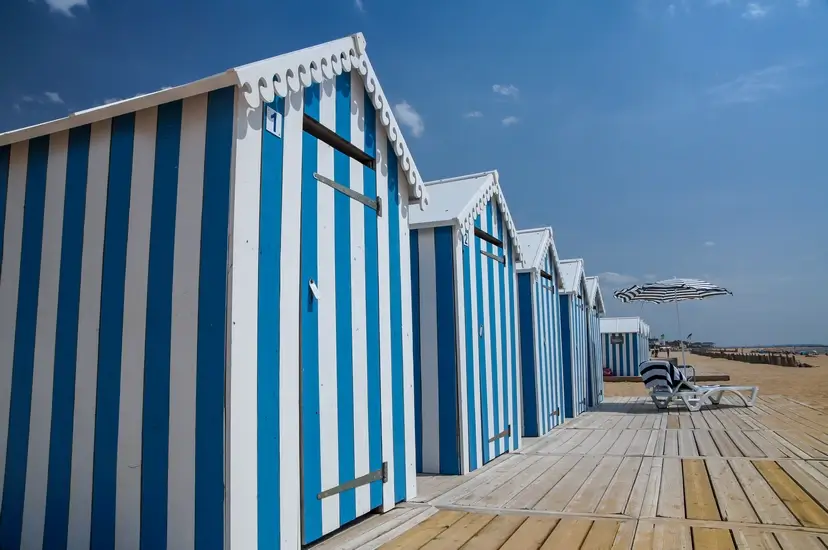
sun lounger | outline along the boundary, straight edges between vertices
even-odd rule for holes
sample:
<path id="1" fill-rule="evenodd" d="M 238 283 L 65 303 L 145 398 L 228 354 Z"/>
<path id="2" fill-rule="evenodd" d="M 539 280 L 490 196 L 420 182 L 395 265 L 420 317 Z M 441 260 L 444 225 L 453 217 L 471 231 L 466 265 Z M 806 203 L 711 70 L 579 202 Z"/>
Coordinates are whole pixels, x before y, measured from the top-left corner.
<path id="1" fill-rule="evenodd" d="M 705 405 L 710 404 L 719 405 L 724 392 L 731 392 L 738 396 L 747 407 L 754 406 L 759 388 L 755 386 L 697 385 L 688 380 L 681 368 L 673 365 L 669 361 L 655 360 L 640 363 L 640 372 L 645 385 L 650 391 L 650 396 L 657 408 L 666 409 L 674 401 L 682 401 L 689 410 L 695 412 L 700 410 Z M 743 392 L 751 392 L 748 399 Z"/>

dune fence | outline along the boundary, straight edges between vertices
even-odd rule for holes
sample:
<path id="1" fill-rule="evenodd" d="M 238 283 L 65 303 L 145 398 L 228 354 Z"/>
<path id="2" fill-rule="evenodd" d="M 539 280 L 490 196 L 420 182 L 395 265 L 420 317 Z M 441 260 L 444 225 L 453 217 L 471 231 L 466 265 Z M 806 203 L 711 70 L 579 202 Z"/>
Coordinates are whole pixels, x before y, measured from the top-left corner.
<path id="1" fill-rule="evenodd" d="M 724 349 L 694 349 L 694 354 L 712 358 L 724 359 L 748 363 L 773 365 L 789 367 L 811 368 L 815 366 L 800 360 L 797 355 L 791 352 L 766 352 L 762 353 L 753 351 L 748 351 Z"/>

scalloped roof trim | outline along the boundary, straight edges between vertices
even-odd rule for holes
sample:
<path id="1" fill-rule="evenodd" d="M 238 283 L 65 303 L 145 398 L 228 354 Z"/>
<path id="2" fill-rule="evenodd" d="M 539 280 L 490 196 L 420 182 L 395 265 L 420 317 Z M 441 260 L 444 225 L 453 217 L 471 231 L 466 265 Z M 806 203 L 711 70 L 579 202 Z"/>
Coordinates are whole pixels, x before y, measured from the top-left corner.
<path id="1" fill-rule="evenodd" d="M 409 184 L 409 194 L 423 207 L 429 203 L 422 179 L 374 70 L 365 50 L 366 42 L 361 32 L 351 36 L 237 67 L 201 80 L 73 113 L 63 118 L 11 131 L 0 133 L 0 146 L 26 140 L 190 97 L 231 85 L 241 87 L 248 105 L 255 109 L 263 102 L 272 102 L 276 96 L 285 97 L 289 92 L 298 92 L 303 88 L 335 77 L 340 74 L 356 69 L 363 78 L 368 93 L 399 159 Z"/>
<path id="2" fill-rule="evenodd" d="M 578 289 L 582 284 L 586 291 L 586 280 L 584 266 L 584 259 L 569 259 L 560 261 L 561 271 L 563 275 L 564 285 L 563 293 L 568 294 L 576 293 Z"/>
<path id="3" fill-rule="evenodd" d="M 559 287 L 563 288 L 563 282 L 561 277 L 560 260 L 554 240 L 554 232 L 551 227 L 547 226 L 546 227 L 520 230 L 517 232 L 520 239 L 530 235 L 535 236 L 539 234 L 541 241 L 535 253 L 535 257 L 531 259 L 525 257 L 517 271 L 521 272 L 539 271 L 543 263 L 543 257 L 547 250 L 551 251 L 554 269 L 556 273 Z"/>
<path id="4" fill-rule="evenodd" d="M 605 305 L 602 293 L 600 287 L 600 282 L 597 276 L 585 277 L 589 300 L 591 306 L 596 305 L 596 301 L 601 304 L 598 309 L 599 313 L 605 313 Z"/>
<path id="5" fill-rule="evenodd" d="M 426 186 L 447 184 L 477 178 L 483 178 L 484 182 L 472 196 L 466 204 L 453 219 L 465 233 L 473 231 L 475 218 L 485 212 L 486 205 L 494 198 L 500 210 L 510 237 L 515 248 L 516 262 L 523 261 L 523 254 L 515 225 L 499 183 L 499 175 L 497 170 L 490 171 L 427 182 Z"/>
<path id="6" fill-rule="evenodd" d="M 473 230 L 475 218 L 485 212 L 486 206 L 490 200 L 494 197 L 506 222 L 510 237 L 515 246 L 515 251 L 516 261 L 522 261 L 522 252 L 517 234 L 517 230 L 507 204 L 501 187 L 499 183 L 499 175 L 496 169 L 490 172 L 491 178 L 486 178 L 489 180 L 488 184 L 483 186 L 475 197 L 470 201 L 465 210 L 458 218 L 464 230 L 469 231 Z"/>
<path id="7" fill-rule="evenodd" d="M 356 69 L 362 76 L 368 93 L 399 159 L 408 181 L 411 194 L 423 207 L 428 204 L 428 197 L 421 177 L 393 113 L 392 108 L 384 93 L 365 49 L 366 41 L 361 32 L 352 36 L 239 67 L 234 70 L 250 108 L 257 108 L 261 102 L 270 103 L 277 97 L 286 97 L 289 92 L 295 93 L 316 83 L 320 83 Z"/>

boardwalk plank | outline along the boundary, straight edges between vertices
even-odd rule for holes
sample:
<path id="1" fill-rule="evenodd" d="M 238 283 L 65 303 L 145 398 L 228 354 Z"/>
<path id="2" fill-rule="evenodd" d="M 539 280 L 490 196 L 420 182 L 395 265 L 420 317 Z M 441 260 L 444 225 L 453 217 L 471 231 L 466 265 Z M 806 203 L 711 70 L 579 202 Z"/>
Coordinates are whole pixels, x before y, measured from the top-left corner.
<path id="1" fill-rule="evenodd" d="M 722 518 L 726 521 L 748 523 L 759 523 L 759 520 L 750 502 L 727 460 L 719 459 L 712 459 L 706 461 L 709 476 L 715 493 Z"/>
<path id="2" fill-rule="evenodd" d="M 564 548 L 568 548 L 579 549 L 584 541 L 594 522 L 587 519 L 581 519 L 565 518 L 560 520 L 558 524 L 546 540 L 541 549 L 544 550 L 556 550 Z"/>
<path id="3" fill-rule="evenodd" d="M 658 502 L 658 516 L 663 517 L 685 519 L 685 512 L 683 478 L 681 460 L 676 458 L 664 458 L 661 480 L 661 487 Z"/>
<path id="4" fill-rule="evenodd" d="M 593 513 L 598 506 L 620 465 L 621 465 L 623 458 L 619 456 L 604 456 L 596 467 L 575 494 L 564 510 L 571 513 Z"/>
<path id="5" fill-rule="evenodd" d="M 599 514 L 623 514 L 626 507 L 635 483 L 637 482 L 639 470 L 642 466 L 642 457 L 624 457 L 614 476 L 607 487 L 605 492 L 595 512 Z M 646 480 L 640 490 L 642 497 L 646 484 Z"/>
<path id="6" fill-rule="evenodd" d="M 621 524 L 617 521 L 605 520 L 596 520 L 593 523 L 585 539 L 581 545 L 580 550 L 610 550 L 614 544 Z"/>
<path id="7" fill-rule="evenodd" d="M 828 513 L 807 494 L 776 462 L 768 461 L 757 461 L 753 464 L 780 498 L 804 527 L 828 529 Z"/>
<path id="8" fill-rule="evenodd" d="M 517 530 L 527 518 L 523 516 L 507 515 L 500 515 L 495 518 L 469 540 L 465 546 L 470 549 L 481 550 L 499 550 L 503 545 Z"/>
<path id="9" fill-rule="evenodd" d="M 708 550 L 735 550 L 735 546 L 732 535 L 729 529 L 719 529 L 692 527 L 692 537 L 694 548 Z"/>
<path id="10" fill-rule="evenodd" d="M 529 517 L 514 533 L 506 542 L 500 550 L 538 550 L 544 543 L 559 521 L 557 518 L 534 517 Z"/>
<path id="11" fill-rule="evenodd" d="M 420 548 L 453 525 L 466 515 L 465 513 L 453 511 L 440 511 L 417 526 L 393 540 L 381 546 L 382 550 L 404 550 L 412 548 Z"/>
<path id="12" fill-rule="evenodd" d="M 462 546 L 493 520 L 496 516 L 487 514 L 467 514 L 422 547 L 422 550 L 456 550 Z"/>
<path id="13" fill-rule="evenodd" d="M 704 459 L 684 459 L 682 461 L 686 514 L 687 519 L 717 521 L 721 520 L 715 496 L 710 481 Z M 712 541 L 716 537 L 710 537 Z"/>
<path id="14" fill-rule="evenodd" d="M 728 461 L 744 491 L 762 523 L 770 524 L 798 526 L 799 523 L 763 477 L 756 469 L 753 462 L 745 460 L 732 460 Z"/>

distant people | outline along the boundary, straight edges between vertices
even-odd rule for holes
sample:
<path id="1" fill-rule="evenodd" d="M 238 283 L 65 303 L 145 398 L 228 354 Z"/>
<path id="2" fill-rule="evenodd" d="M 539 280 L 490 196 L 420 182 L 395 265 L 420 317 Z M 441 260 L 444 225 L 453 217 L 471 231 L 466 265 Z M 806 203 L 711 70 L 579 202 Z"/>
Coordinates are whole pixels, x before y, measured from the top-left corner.
<path id="1" fill-rule="evenodd" d="M 671 356 L 671 349 L 672 348 L 668 347 L 666 349 L 667 358 L 670 358 Z"/>
<path id="2" fill-rule="evenodd" d="M 657 358 L 659 357 L 659 348 L 654 348 L 654 357 Z"/>

